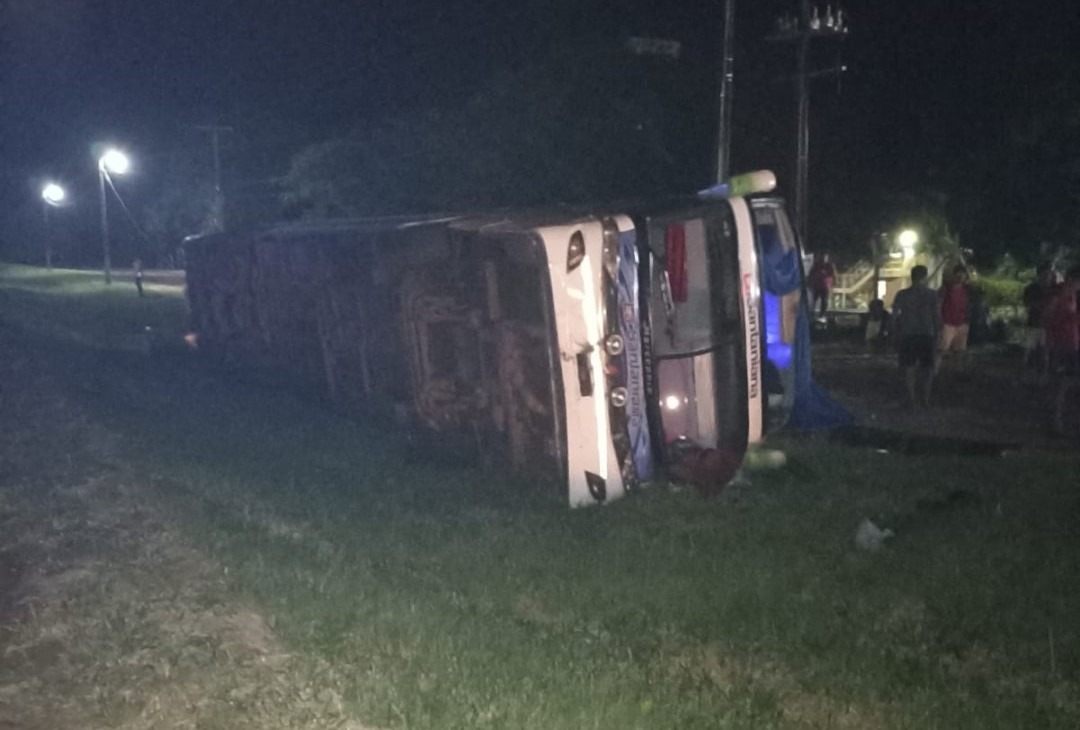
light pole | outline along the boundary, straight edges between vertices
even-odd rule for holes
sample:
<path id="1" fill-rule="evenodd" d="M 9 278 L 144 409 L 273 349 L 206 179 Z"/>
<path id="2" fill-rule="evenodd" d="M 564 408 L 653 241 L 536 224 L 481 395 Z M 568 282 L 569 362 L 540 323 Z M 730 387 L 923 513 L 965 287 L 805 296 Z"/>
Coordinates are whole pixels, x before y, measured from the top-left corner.
<path id="1" fill-rule="evenodd" d="M 724 24 L 722 44 L 722 59 L 720 81 L 719 114 L 717 156 L 715 180 L 716 184 L 724 183 L 730 175 L 730 151 L 733 102 L 734 80 L 735 0 L 724 0 Z"/>
<path id="2" fill-rule="evenodd" d="M 45 250 L 46 268 L 52 270 L 52 236 L 49 224 L 49 212 L 50 208 L 61 206 L 66 197 L 66 193 L 63 187 L 55 183 L 51 182 L 44 185 L 41 192 L 41 196 L 43 201 L 43 212 L 45 231 Z"/>
<path id="3" fill-rule="evenodd" d="M 197 131 L 208 132 L 211 136 L 214 173 L 214 198 L 210 224 L 213 231 L 221 231 L 224 227 L 224 206 L 225 202 L 221 179 L 221 162 L 219 137 L 221 133 L 231 133 L 235 130 L 231 126 L 212 125 L 202 125 L 194 127 Z"/>
<path id="4" fill-rule="evenodd" d="M 103 252 L 103 269 L 106 284 L 111 284 L 111 263 L 109 233 L 107 211 L 106 180 L 112 185 L 110 173 L 125 174 L 130 166 L 130 161 L 124 153 L 114 149 L 106 151 L 98 161 Z"/>

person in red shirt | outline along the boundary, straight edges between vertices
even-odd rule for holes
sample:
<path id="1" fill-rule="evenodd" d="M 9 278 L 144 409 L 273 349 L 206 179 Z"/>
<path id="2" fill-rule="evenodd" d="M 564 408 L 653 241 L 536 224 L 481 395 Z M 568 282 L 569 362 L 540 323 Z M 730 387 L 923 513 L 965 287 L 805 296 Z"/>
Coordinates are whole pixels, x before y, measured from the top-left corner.
<path id="1" fill-rule="evenodd" d="M 964 264 L 957 264 L 952 270 L 950 275 L 939 291 L 939 298 L 941 310 L 942 327 L 938 342 L 938 367 L 945 352 L 953 351 L 963 353 L 967 350 L 969 327 L 968 319 L 969 305 L 967 287 L 968 272 Z"/>
<path id="2" fill-rule="evenodd" d="M 1077 299 L 1080 292 L 1080 266 L 1074 266 L 1068 271 L 1065 281 L 1053 290 L 1043 314 L 1043 324 L 1051 371 L 1054 376 L 1052 410 L 1052 428 L 1057 433 L 1063 433 L 1066 404 L 1070 391 L 1080 378 L 1080 316 Z"/>
<path id="3" fill-rule="evenodd" d="M 829 300 L 836 276 L 836 270 L 827 252 L 822 254 L 815 254 L 814 262 L 807 276 L 806 282 L 811 295 L 811 311 L 820 307 L 820 316 L 824 317 L 827 310 Z"/>

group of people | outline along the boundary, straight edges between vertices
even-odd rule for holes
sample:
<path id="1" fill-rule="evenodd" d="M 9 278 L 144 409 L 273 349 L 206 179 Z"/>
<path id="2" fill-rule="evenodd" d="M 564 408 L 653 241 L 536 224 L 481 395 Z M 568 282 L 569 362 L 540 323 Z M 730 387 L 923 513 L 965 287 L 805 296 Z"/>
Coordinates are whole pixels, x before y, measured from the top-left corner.
<path id="1" fill-rule="evenodd" d="M 928 269 L 919 264 L 911 269 L 911 286 L 897 293 L 889 326 L 897 343 L 899 358 L 909 401 L 913 406 L 929 407 L 934 379 L 945 353 L 966 351 L 969 331 L 969 307 L 966 268 L 961 264 L 953 268 L 939 291 L 928 287 Z M 1027 311 L 1024 364 L 1037 363 L 1043 375 L 1053 378 L 1052 428 L 1059 433 L 1063 428 L 1064 412 L 1069 390 L 1080 377 L 1080 316 L 1077 305 L 1080 288 L 1080 265 L 1070 269 L 1061 283 L 1057 282 L 1050 266 L 1040 266 L 1035 281 L 1024 290 L 1024 301 Z M 870 322 L 879 321 L 879 333 L 886 320 L 883 305 L 871 306 Z"/>

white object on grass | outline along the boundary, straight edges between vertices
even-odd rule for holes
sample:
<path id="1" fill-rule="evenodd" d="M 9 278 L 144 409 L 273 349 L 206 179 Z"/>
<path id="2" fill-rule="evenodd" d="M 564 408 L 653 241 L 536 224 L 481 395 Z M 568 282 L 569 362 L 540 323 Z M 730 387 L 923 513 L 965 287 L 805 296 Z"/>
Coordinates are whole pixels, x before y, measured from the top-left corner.
<path id="1" fill-rule="evenodd" d="M 867 518 L 860 523 L 855 534 L 855 544 L 859 549 L 871 551 L 875 551 L 881 548 L 885 540 L 894 537 L 895 533 L 890 529 L 882 529 L 871 520 Z"/>

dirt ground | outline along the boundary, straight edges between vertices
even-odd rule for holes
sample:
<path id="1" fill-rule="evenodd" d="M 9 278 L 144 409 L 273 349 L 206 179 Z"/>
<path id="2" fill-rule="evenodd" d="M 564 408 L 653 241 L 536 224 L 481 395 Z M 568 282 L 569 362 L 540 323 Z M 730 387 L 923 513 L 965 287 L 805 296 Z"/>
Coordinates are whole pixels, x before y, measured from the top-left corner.
<path id="1" fill-rule="evenodd" d="M 1064 436 L 1052 435 L 1049 426 L 1050 385 L 1029 372 L 1021 378 L 1020 353 L 1002 346 L 975 347 L 962 360 L 954 355 L 946 359 L 936 380 L 931 409 L 912 409 L 907 404 L 902 377 L 893 350 L 870 348 L 860 342 L 835 342 L 814 345 L 813 370 L 816 380 L 855 415 L 861 425 L 920 435 L 980 440 L 1017 445 L 1023 449 L 1054 450 L 1080 449 L 1080 387 L 1071 392 Z"/>

